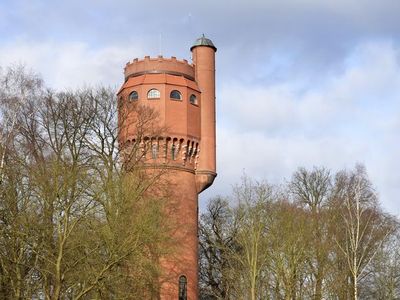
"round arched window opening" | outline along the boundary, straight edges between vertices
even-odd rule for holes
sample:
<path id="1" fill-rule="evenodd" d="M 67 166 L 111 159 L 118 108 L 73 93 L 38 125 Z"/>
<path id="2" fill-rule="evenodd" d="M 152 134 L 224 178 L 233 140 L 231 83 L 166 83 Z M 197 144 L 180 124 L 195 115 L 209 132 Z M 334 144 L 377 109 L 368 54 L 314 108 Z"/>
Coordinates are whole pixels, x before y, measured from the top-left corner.
<path id="1" fill-rule="evenodd" d="M 170 96 L 171 99 L 176 100 L 182 100 L 182 97 L 180 92 L 176 90 L 172 90 L 174 91 L 171 91 Z"/>
<path id="2" fill-rule="evenodd" d="M 139 97 L 137 91 L 132 91 L 129 95 L 129 101 L 135 101 L 139 99 Z"/>
<path id="3" fill-rule="evenodd" d="M 150 89 L 147 94 L 147 98 L 150 99 L 159 99 L 160 97 L 160 91 L 156 89 Z"/>
<path id="4" fill-rule="evenodd" d="M 193 94 L 192 94 L 189 99 L 190 103 L 193 104 L 197 104 L 197 97 Z"/>
<path id="5" fill-rule="evenodd" d="M 187 300 L 187 280 L 186 276 L 182 275 L 179 278 L 179 300 Z"/>

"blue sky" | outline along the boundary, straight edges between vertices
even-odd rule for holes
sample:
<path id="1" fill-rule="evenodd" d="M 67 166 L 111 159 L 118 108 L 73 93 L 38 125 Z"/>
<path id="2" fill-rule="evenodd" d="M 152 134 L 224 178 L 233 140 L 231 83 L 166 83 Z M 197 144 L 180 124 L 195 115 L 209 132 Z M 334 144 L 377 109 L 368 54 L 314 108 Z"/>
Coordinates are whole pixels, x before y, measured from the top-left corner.
<path id="1" fill-rule="evenodd" d="M 53 1 L 45 0 L 0 0 L 0 66 L 4 67 L 14 63 L 23 63 L 42 75 L 49 86 L 62 89 L 101 84 L 118 87 L 123 79 L 122 73 L 125 63 L 133 58 L 160 54 L 190 59 L 190 46 L 203 32 L 217 45 L 217 92 L 218 176 L 214 185 L 201 196 L 202 203 L 216 194 L 228 194 L 232 185 L 239 181 L 243 171 L 253 177 L 279 183 L 290 179 L 291 174 L 299 167 L 326 166 L 334 171 L 344 168 L 352 168 L 357 162 L 365 164 L 385 209 L 395 214 L 400 215 L 400 158 L 400 17 L 400 0 L 365 1 L 355 0 L 318 1 L 314 0 L 235 0 L 174 0 L 170 1 L 86 0 Z"/>

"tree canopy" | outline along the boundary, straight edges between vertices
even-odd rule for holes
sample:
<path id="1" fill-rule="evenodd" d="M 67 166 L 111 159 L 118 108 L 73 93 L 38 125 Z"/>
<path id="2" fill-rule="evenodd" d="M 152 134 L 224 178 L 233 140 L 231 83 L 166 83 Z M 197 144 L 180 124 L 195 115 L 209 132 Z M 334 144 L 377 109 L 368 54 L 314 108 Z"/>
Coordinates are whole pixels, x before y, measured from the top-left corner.
<path id="1" fill-rule="evenodd" d="M 165 242 L 167 236 L 163 219 L 162 192 L 155 195 L 145 192 L 160 178 L 160 174 L 144 174 L 138 166 L 138 148 L 136 144 L 127 149 L 122 149 L 118 143 L 118 133 L 124 125 L 117 119 L 118 103 L 114 91 L 103 87 L 59 92 L 47 89 L 40 78 L 23 67 L 15 67 L 1 71 L 0 78 L 0 293 L 1 299 L 91 299 L 95 298 L 132 299 L 150 299 L 157 295 L 159 270 L 158 259 L 167 249 Z M 133 120 L 142 133 L 154 129 L 155 115 L 144 107 L 135 106 L 139 120 Z"/>
<path id="2" fill-rule="evenodd" d="M 325 168 L 317 167 L 311 170 L 300 168 L 294 173 L 290 181 L 278 186 L 255 181 L 245 176 L 240 184 L 235 187 L 231 197 L 212 199 L 200 219 L 200 283 L 202 299 L 311 299 L 315 300 L 328 299 L 397 299 L 400 294 L 400 269 L 395 258 L 399 252 L 395 245 L 399 243 L 398 221 L 392 216 L 382 211 L 378 201 L 378 196 L 363 166 L 358 165 L 352 170 L 344 170 L 334 174 Z"/>

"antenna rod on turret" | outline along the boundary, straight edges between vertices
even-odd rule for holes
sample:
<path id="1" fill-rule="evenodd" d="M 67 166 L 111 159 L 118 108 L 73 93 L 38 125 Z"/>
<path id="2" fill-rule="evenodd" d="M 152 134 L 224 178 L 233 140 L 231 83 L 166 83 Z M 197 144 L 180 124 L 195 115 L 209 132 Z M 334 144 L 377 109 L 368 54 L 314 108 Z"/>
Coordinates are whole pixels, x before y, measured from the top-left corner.
<path id="1" fill-rule="evenodd" d="M 162 35 L 160 32 L 159 37 L 159 54 L 161 57 L 162 53 Z"/>

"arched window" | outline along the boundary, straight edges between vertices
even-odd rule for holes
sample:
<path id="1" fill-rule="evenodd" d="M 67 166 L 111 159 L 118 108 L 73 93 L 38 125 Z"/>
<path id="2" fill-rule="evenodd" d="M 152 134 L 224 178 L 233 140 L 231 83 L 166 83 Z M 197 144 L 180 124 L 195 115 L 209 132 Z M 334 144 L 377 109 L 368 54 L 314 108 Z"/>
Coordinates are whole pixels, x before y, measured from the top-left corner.
<path id="1" fill-rule="evenodd" d="M 159 99 L 160 97 L 160 91 L 156 89 L 151 89 L 148 91 L 147 98 L 150 99 Z"/>
<path id="2" fill-rule="evenodd" d="M 197 104 L 197 97 L 193 94 L 192 94 L 189 99 L 190 103 L 193 104 Z"/>
<path id="3" fill-rule="evenodd" d="M 172 90 L 174 91 L 171 91 L 170 96 L 171 99 L 178 100 L 182 100 L 182 97 L 180 92 L 176 90 Z"/>
<path id="4" fill-rule="evenodd" d="M 183 275 L 179 277 L 179 300 L 187 300 L 187 280 L 186 276 Z"/>
<path id="5" fill-rule="evenodd" d="M 135 101 L 139 99 L 139 97 L 137 91 L 132 91 L 129 95 L 129 101 Z"/>

